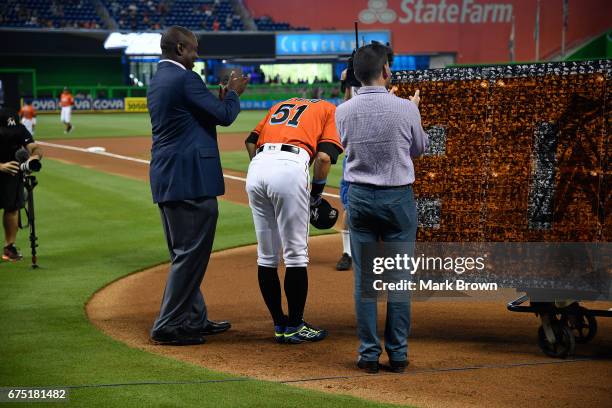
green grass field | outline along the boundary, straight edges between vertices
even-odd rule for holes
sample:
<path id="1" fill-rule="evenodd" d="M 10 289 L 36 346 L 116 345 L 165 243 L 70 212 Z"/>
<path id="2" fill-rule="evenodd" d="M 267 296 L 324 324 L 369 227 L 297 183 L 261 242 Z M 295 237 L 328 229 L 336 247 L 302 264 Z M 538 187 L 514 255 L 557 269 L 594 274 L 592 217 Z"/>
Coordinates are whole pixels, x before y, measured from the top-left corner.
<path id="1" fill-rule="evenodd" d="M 75 127 L 73 132 L 64 135 L 64 127 L 60 120 L 59 114 L 41 114 L 37 116 L 36 138 L 40 140 L 89 138 L 110 137 L 151 136 L 151 125 L 148 113 L 99 113 L 95 114 L 74 112 L 72 116 L 72 122 Z M 253 129 L 265 114 L 265 111 L 242 111 L 233 125 L 229 127 L 217 127 L 219 133 L 248 133 Z"/>
<path id="2" fill-rule="evenodd" d="M 151 132 L 149 117 L 147 113 L 133 113 L 83 114 L 75 113 L 72 118 L 76 129 L 69 134 L 64 134 L 62 125 L 59 121 L 59 115 L 52 114 L 38 115 L 38 125 L 36 131 L 36 139 L 52 141 L 54 139 L 83 139 L 90 138 L 113 137 L 150 136 Z M 248 133 L 254 128 L 264 115 L 265 111 L 242 111 L 233 125 L 226 128 L 218 126 L 219 137 L 223 138 L 223 133 Z M 249 163 L 248 156 L 244 150 L 221 153 L 223 168 L 247 173 Z M 328 186 L 339 187 L 341 175 L 342 175 L 341 156 L 336 166 L 332 166 L 328 179 Z"/>
<path id="3" fill-rule="evenodd" d="M 95 385 L 149 382 L 183 382 L 236 378 L 197 366 L 131 348 L 104 335 L 87 321 L 83 305 L 97 289 L 132 272 L 167 261 L 167 253 L 157 210 L 150 200 L 150 192 L 146 183 L 46 159 L 43 173 L 39 173 L 39 185 L 35 192 L 40 243 L 39 256 L 40 270 L 31 270 L 27 258 L 20 263 L 0 263 L 0 322 L 2 329 L 0 376 L 0 386 L 88 386 L 70 390 L 71 406 L 88 407 L 203 407 L 282 407 L 297 406 L 336 407 L 379 407 L 383 405 L 350 397 L 321 393 L 265 381 L 257 381 L 191 384 L 132 385 L 101 387 Z M 219 225 L 215 242 L 215 250 L 242 245 L 255 242 L 249 207 L 221 201 Z M 19 234 L 18 245 L 28 255 L 27 230 Z"/>
<path id="4" fill-rule="evenodd" d="M 86 385 L 140 382 L 161 382 L 202 381 L 232 377 L 195 366 L 130 348 L 101 334 L 87 320 L 82 306 L 99 287 L 132 272 L 167 261 L 167 253 L 156 207 L 151 203 L 148 186 L 144 183 L 47 160 L 44 171 L 39 174 L 40 186 L 35 190 L 40 243 L 40 270 L 30 270 L 28 260 L 14 264 L 0 264 L 0 306 L 3 310 L 2 321 L 5 332 L 0 347 L 3 362 L 0 371 L 0 385 L 31 386 L 56 385 Z M 237 383 L 127 386 L 107 388 L 78 388 L 71 391 L 71 402 L 81 406 L 201 406 L 206 404 L 224 406 L 298 406 L 305 399 L 319 406 L 380 406 L 353 398 L 323 394 L 268 382 L 250 381 Z M 76 131 L 66 136 L 56 115 L 39 115 L 36 138 L 41 139 L 150 136 L 149 114 L 76 114 L 72 116 Z M 244 206 L 221 201 L 220 218 L 215 250 L 253 243 L 255 239 L 249 209 Z M 220 133 L 233 132 L 248 133 L 264 114 L 260 111 L 244 111 L 230 128 L 218 128 Z M 247 171 L 248 159 L 244 151 L 222 153 L 224 168 Z M 27 231 L 21 231 L 18 243 L 24 253 L 28 253 Z M 340 166 L 333 166 L 329 185 L 336 185 Z M 312 229 L 313 234 L 325 233 Z"/>

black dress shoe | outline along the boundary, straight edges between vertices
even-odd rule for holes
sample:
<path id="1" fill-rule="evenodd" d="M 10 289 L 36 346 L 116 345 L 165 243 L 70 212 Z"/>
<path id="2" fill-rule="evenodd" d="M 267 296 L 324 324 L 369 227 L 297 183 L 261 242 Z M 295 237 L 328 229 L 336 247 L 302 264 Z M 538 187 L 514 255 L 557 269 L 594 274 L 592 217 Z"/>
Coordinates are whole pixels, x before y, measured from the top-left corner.
<path id="1" fill-rule="evenodd" d="M 196 345 L 205 343 L 205 339 L 202 335 L 190 332 L 181 327 L 175 328 L 163 328 L 152 333 L 150 340 L 153 344 L 160 345 L 184 346 L 187 345 Z"/>
<path id="2" fill-rule="evenodd" d="M 379 372 L 379 362 L 377 361 L 367 361 L 360 359 L 357 363 L 357 367 L 365 371 L 366 373 L 371 374 L 375 374 Z"/>
<path id="3" fill-rule="evenodd" d="M 225 321 L 215 322 L 208 319 L 206 325 L 200 330 L 199 330 L 198 334 L 203 335 L 212 335 L 221 333 L 226 331 L 231 328 L 231 324 L 229 321 Z"/>
<path id="4" fill-rule="evenodd" d="M 403 373 L 408 365 L 408 361 L 404 360 L 405 361 L 399 361 L 389 360 L 389 371 L 396 373 Z"/>

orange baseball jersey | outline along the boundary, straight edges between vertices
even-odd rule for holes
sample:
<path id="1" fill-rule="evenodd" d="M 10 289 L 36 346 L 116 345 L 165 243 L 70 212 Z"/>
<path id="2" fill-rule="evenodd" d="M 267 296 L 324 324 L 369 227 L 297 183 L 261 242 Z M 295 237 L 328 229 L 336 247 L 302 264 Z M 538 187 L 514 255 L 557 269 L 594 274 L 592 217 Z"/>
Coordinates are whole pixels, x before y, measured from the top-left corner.
<path id="1" fill-rule="evenodd" d="M 34 118 L 35 115 L 36 117 L 36 112 L 32 105 L 27 104 L 22 106 L 19 112 L 19 114 L 22 118 L 30 120 Z"/>
<path id="2" fill-rule="evenodd" d="M 256 146 L 258 147 L 266 143 L 281 143 L 293 145 L 303 148 L 313 157 L 320 143 L 325 142 L 335 144 L 342 152 L 342 147 L 335 123 L 335 105 L 323 100 L 314 99 L 292 98 L 274 105 L 253 131 L 259 135 Z"/>
<path id="3" fill-rule="evenodd" d="M 74 104 L 74 100 L 71 93 L 69 92 L 62 92 L 61 96 L 60 97 L 60 103 L 61 107 L 64 107 L 71 106 Z"/>

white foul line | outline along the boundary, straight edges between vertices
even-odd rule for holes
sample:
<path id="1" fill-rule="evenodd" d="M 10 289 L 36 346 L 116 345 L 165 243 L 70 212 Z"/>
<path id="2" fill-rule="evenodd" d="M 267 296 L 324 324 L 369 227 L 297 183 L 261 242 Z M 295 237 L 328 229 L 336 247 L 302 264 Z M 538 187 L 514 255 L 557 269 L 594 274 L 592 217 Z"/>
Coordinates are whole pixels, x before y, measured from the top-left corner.
<path id="1" fill-rule="evenodd" d="M 123 160 L 145 164 L 149 165 L 150 161 L 148 160 L 131 157 L 107 152 L 93 151 L 87 149 L 74 146 L 65 145 L 46 142 L 41 141 L 37 141 L 37 144 L 44 146 L 52 147 L 67 150 L 77 151 L 79 152 L 99 155 L 113 158 Z M 231 175 L 223 173 L 224 178 L 245 182 L 246 182 L 246 178 Z M 326 193 L 324 191 L 323 195 L 326 196 L 340 199 L 340 196 L 336 194 Z"/>
<path id="2" fill-rule="evenodd" d="M 36 143 L 43 146 L 47 146 L 67 150 L 77 151 L 80 152 L 94 154 L 110 157 L 123 160 L 135 162 L 143 164 L 150 164 L 150 161 L 144 159 L 140 159 L 127 156 L 120 155 L 107 152 L 93 151 L 83 148 L 73 146 L 57 144 L 53 143 L 37 141 Z"/>

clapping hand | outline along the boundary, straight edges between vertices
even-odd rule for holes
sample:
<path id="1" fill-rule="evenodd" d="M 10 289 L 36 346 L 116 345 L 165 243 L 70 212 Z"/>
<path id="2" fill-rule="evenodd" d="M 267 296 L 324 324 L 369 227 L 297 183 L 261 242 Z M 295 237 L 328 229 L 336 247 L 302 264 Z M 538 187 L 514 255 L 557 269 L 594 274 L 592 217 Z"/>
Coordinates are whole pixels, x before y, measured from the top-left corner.
<path id="1" fill-rule="evenodd" d="M 420 91 L 417 89 L 414 95 L 415 96 L 409 96 L 409 100 L 412 101 L 418 108 L 420 101 Z"/>
<path id="2" fill-rule="evenodd" d="M 219 92 L 218 94 L 219 100 L 223 100 L 225 97 L 227 93 L 227 86 L 222 84 L 219 84 Z"/>
<path id="3" fill-rule="evenodd" d="M 229 76 L 224 76 L 219 85 L 219 90 L 218 94 L 219 100 L 223 100 L 227 94 L 228 91 L 227 86 L 229 80 Z"/>
<path id="4" fill-rule="evenodd" d="M 250 79 L 250 76 L 247 75 L 245 76 L 237 74 L 235 71 L 232 71 L 226 88 L 228 92 L 229 91 L 234 91 L 240 96 L 245 90 L 247 86 Z"/>

